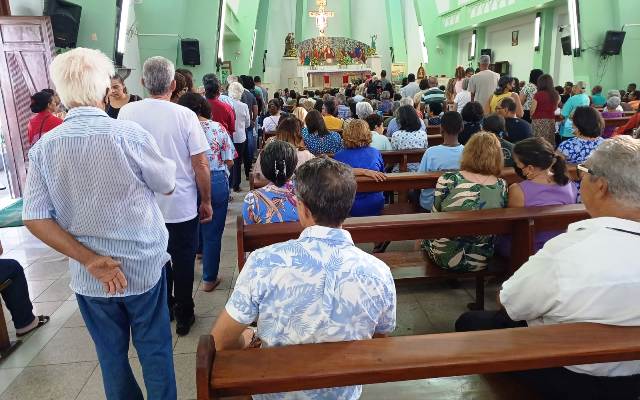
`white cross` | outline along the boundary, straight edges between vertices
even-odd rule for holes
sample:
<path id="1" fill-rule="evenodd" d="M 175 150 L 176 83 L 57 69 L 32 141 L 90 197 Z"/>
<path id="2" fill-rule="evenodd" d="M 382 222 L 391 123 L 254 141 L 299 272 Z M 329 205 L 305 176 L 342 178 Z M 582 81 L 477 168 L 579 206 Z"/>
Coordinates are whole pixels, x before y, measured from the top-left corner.
<path id="1" fill-rule="evenodd" d="M 318 28 L 320 36 L 325 36 L 325 31 L 328 25 L 328 18 L 332 18 L 336 14 L 332 11 L 326 11 L 327 0 L 316 0 L 318 10 L 309 12 L 309 17 L 315 18 L 316 26 Z"/>

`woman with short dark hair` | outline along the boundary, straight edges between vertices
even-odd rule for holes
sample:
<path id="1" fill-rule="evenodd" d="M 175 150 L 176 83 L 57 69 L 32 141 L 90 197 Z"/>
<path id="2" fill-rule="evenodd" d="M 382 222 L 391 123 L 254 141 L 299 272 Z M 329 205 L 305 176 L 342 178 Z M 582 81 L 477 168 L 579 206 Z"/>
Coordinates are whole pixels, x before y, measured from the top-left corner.
<path id="1" fill-rule="evenodd" d="M 417 114 L 416 110 L 412 106 L 406 105 L 398 108 L 397 122 L 399 126 L 399 130 L 395 131 L 391 138 L 391 144 L 394 150 L 415 149 L 425 149 L 428 147 L 427 138 L 427 133 L 422 128 L 421 121 Z M 420 163 L 408 163 L 408 172 L 417 172 Z M 393 172 L 397 172 L 398 168 L 396 165 Z"/>
<path id="2" fill-rule="evenodd" d="M 142 100 L 141 97 L 134 94 L 129 94 L 126 86 L 121 76 L 117 75 L 111 78 L 111 85 L 107 99 L 105 111 L 111 118 L 117 119 L 120 109 L 130 102 L 138 101 Z"/>
<path id="3" fill-rule="evenodd" d="M 55 94 L 51 89 L 46 89 L 32 95 L 30 107 L 31 111 L 36 114 L 29 121 L 27 126 L 29 143 L 33 146 L 43 135 L 63 123 L 63 120 L 55 116 L 53 113 L 57 112 L 58 106 Z"/>
<path id="4" fill-rule="evenodd" d="M 279 140 L 274 140 L 266 145 L 260 155 L 259 165 L 264 176 L 269 182 L 266 186 L 251 191 L 246 195 L 243 205 L 243 219 L 245 224 L 258 224 L 299 221 L 295 191 L 291 179 L 297 167 L 298 161 L 296 149 L 290 143 Z"/>
<path id="5" fill-rule="evenodd" d="M 331 132 L 327 129 L 322 115 L 317 110 L 312 110 L 305 118 L 306 127 L 303 128 L 301 133 L 305 144 L 308 150 L 314 155 L 325 154 L 334 154 L 342 150 L 343 146 L 341 136 L 336 132 Z"/>

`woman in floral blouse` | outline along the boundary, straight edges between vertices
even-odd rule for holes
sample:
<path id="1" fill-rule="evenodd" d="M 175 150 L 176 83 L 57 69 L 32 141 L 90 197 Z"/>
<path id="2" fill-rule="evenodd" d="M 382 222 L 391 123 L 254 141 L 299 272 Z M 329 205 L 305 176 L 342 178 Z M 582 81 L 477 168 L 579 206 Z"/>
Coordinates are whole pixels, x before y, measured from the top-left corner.
<path id="1" fill-rule="evenodd" d="M 297 151 L 290 143 L 279 140 L 274 140 L 266 145 L 261 154 L 259 160 L 262 173 L 269 181 L 267 185 L 261 188 L 250 191 L 245 197 L 243 207 L 243 218 L 245 224 L 260 224 L 298 221 L 297 205 L 293 184 L 291 180 L 298 162 Z"/>
<path id="2" fill-rule="evenodd" d="M 331 132 L 327 129 L 323 118 L 320 112 L 313 110 L 306 115 L 305 120 L 306 127 L 302 128 L 302 136 L 306 147 L 313 155 L 326 154 L 334 154 L 342 150 L 343 144 L 341 136 L 336 132 Z"/>
<path id="3" fill-rule="evenodd" d="M 504 208 L 507 204 L 507 186 L 505 181 L 499 177 L 503 166 L 503 156 L 500 143 L 496 135 L 486 132 L 479 132 L 474 134 L 464 147 L 460 167 L 460 171 L 444 173 L 438 180 L 436 188 L 432 213 L 442 212 L 475 210 L 497 208 Z M 494 252 L 494 236 L 481 235 L 427 240 L 423 242 L 423 246 L 431 259 L 441 268 L 462 272 L 484 270 Z"/>
<path id="4" fill-rule="evenodd" d="M 221 280 L 218 276 L 221 247 L 221 241 L 224 230 L 229 198 L 229 168 L 233 165 L 233 161 L 237 156 L 231 137 L 220 124 L 211 120 L 211 108 L 209 102 L 203 97 L 196 93 L 187 93 L 180 98 L 178 103 L 194 111 L 199 119 L 204 133 L 210 146 L 207 155 L 211 172 L 211 203 L 213 210 L 213 220 L 209 223 L 200 225 L 203 260 L 203 291 L 212 291 L 220 284 Z"/>
<path id="5" fill-rule="evenodd" d="M 537 84 L 538 78 L 545 73 L 540 69 L 532 69 L 530 73 L 529 81 L 520 91 L 519 95 L 522 105 L 524 112 L 523 119 L 531 123 L 531 109 L 533 98 L 537 91 Z"/>

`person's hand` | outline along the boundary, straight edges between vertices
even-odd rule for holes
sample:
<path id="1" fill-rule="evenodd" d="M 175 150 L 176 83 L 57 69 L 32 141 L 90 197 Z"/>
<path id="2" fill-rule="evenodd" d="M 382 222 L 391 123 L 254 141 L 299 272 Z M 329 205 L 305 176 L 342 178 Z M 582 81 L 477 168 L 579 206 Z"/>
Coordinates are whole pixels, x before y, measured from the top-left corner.
<path id="1" fill-rule="evenodd" d="M 253 328 L 249 327 L 247 327 L 242 333 L 243 342 L 244 344 L 243 348 L 245 349 L 250 348 L 257 348 L 261 346 L 261 340 L 257 337 Z"/>
<path id="2" fill-rule="evenodd" d="M 98 256 L 85 265 L 88 272 L 102 283 L 106 293 L 113 295 L 117 293 L 124 293 L 124 289 L 128 286 L 127 280 L 121 268 L 121 263 L 107 256 Z"/>
<path id="3" fill-rule="evenodd" d="M 204 224 L 209 223 L 212 221 L 213 217 L 213 210 L 211 205 L 210 202 L 202 202 L 200 205 L 199 209 L 199 213 L 200 223 Z"/>
<path id="4" fill-rule="evenodd" d="M 372 170 L 367 170 L 367 172 L 365 172 L 365 175 L 372 178 L 377 182 L 381 182 L 386 181 L 387 178 L 385 174 L 381 172 Z"/>
<path id="5" fill-rule="evenodd" d="M 0 255 L 4 254 L 3 253 L 3 248 L 1 242 L 0 243 Z"/>

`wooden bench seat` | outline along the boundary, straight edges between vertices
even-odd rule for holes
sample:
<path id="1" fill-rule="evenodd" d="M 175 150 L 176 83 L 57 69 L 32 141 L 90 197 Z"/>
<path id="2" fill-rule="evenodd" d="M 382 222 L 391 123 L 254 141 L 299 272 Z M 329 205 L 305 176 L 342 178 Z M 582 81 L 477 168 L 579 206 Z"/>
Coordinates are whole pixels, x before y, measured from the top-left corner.
<path id="1" fill-rule="evenodd" d="M 401 381 L 430 378 L 515 371 L 594 363 L 635 360 L 640 359 L 640 327 L 623 327 L 584 323 L 572 323 L 500 330 L 393 337 L 356 341 L 298 345 L 260 349 L 215 351 L 214 339 L 209 335 L 201 336 L 198 346 L 196 368 L 197 399 L 202 400 L 217 399 L 226 396 L 255 394 Z"/>

